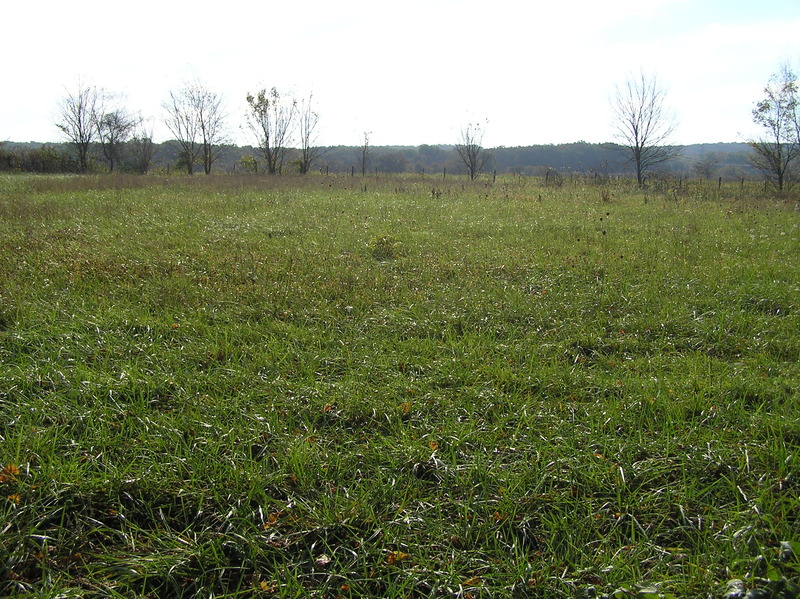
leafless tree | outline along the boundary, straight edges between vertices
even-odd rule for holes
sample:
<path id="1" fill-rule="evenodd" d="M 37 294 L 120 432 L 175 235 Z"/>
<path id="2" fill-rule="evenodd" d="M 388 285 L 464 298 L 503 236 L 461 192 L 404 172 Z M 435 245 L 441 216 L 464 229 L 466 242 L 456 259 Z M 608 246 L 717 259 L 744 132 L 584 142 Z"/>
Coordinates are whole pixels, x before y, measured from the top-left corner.
<path id="1" fill-rule="evenodd" d="M 192 87 L 187 86 L 177 92 L 169 91 L 169 100 L 162 105 L 168 115 L 164 120 L 165 124 L 182 148 L 181 160 L 186 168 L 189 175 L 194 173 L 194 165 L 201 150 L 198 140 L 199 125 L 197 115 L 194 107 Z"/>
<path id="2" fill-rule="evenodd" d="M 60 120 L 56 125 L 63 133 L 70 144 L 74 147 L 78 160 L 79 169 L 82 173 L 87 171 L 89 167 L 89 152 L 90 146 L 97 134 L 97 126 L 98 118 L 103 112 L 103 106 L 105 99 L 105 92 L 93 85 L 85 84 L 79 81 L 75 93 L 69 92 L 62 100 L 60 106 Z"/>
<path id="3" fill-rule="evenodd" d="M 313 110 L 313 94 L 310 94 L 307 100 L 302 100 L 298 108 L 298 126 L 300 142 L 300 149 L 299 170 L 301 174 L 305 174 L 309 172 L 314 161 L 320 156 L 321 152 L 319 148 L 315 146 L 318 134 L 317 129 L 319 118 L 318 113 Z"/>
<path id="4" fill-rule="evenodd" d="M 220 95 L 206 88 L 202 83 L 197 82 L 187 85 L 177 93 L 170 92 L 170 100 L 163 105 L 168 114 L 165 123 L 181 146 L 188 174 L 193 174 L 194 164 L 201 154 L 205 174 L 209 174 L 213 164 L 219 156 L 219 149 L 225 141 L 224 127 L 226 116 L 222 107 L 222 99 Z"/>
<path id="5" fill-rule="evenodd" d="M 257 140 L 257 150 L 259 154 L 267 162 L 267 170 L 269 174 L 281 173 L 288 146 L 291 142 L 291 130 L 297 103 L 295 99 L 281 94 L 274 86 L 268 93 L 266 89 L 260 90 L 256 95 L 248 94 L 246 98 L 249 108 L 247 115 L 248 124 Z"/>
<path id="6" fill-rule="evenodd" d="M 123 108 L 116 108 L 100 115 L 97 121 L 97 134 L 102 147 L 103 153 L 109 164 L 109 169 L 112 173 L 115 167 L 122 162 L 125 144 L 130 138 L 141 118 L 132 115 Z"/>
<path id="7" fill-rule="evenodd" d="M 680 148 L 669 143 L 676 126 L 675 119 L 665 105 L 666 91 L 659 83 L 655 75 L 649 76 L 642 72 L 636 77 L 630 76 L 622 86 L 618 85 L 611 103 L 614 115 L 617 141 L 625 148 L 636 171 L 637 183 L 642 186 L 648 169 L 670 160 L 680 155 Z"/>
<path id="8" fill-rule="evenodd" d="M 367 168 L 370 155 L 370 138 L 371 132 L 365 131 L 363 134 L 363 140 L 361 146 L 361 171 L 362 177 L 366 176 Z"/>
<path id="9" fill-rule="evenodd" d="M 204 170 L 205 174 L 210 174 L 213 163 L 219 158 L 223 147 L 227 140 L 225 133 L 225 120 L 226 116 L 223 109 L 221 95 L 201 87 L 196 93 L 195 98 L 202 152 Z"/>
<path id="10" fill-rule="evenodd" d="M 482 147 L 484 132 L 484 128 L 477 124 L 470 123 L 461 130 L 459 142 L 455 144 L 455 149 L 460 160 L 466 168 L 470 181 L 475 180 L 482 171 L 486 164 L 490 156 L 489 152 Z"/>
<path id="11" fill-rule="evenodd" d="M 800 157 L 800 109 L 797 76 L 789 64 L 784 64 L 777 74 L 773 75 L 764 90 L 765 98 L 758 102 L 753 112 L 753 121 L 764 129 L 764 135 L 757 139 L 752 139 L 747 142 L 753 151 L 750 159 L 753 166 L 763 173 L 776 187 L 779 192 L 791 187 L 796 181 L 797 162 Z"/>

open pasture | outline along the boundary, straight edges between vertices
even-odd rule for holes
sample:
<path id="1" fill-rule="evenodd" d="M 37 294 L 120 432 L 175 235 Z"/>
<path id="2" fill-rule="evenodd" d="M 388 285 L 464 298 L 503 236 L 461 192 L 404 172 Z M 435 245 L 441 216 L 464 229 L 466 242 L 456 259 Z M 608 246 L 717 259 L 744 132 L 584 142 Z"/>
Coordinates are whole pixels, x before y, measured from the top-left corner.
<path id="1" fill-rule="evenodd" d="M 625 182 L 499 178 L 494 184 L 428 177 L 166 178 L 4 176 L 0 186 L 0 594 L 43 597 L 602 597 L 722 597 L 730 579 L 777 594 L 798 581 L 800 562 L 800 214 L 792 202 L 759 197 L 755 190 L 695 183 L 643 192 Z"/>

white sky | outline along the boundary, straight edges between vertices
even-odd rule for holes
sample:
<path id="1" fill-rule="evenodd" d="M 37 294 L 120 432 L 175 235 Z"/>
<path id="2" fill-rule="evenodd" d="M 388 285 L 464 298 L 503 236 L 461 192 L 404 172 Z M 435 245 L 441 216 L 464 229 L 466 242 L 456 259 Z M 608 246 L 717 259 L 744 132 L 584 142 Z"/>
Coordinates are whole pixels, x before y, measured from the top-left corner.
<path id="1" fill-rule="evenodd" d="M 610 100 L 615 85 L 641 70 L 656 74 L 679 121 L 673 142 L 683 144 L 739 140 L 754 132 L 750 114 L 771 74 L 787 59 L 800 66 L 800 0 L 408 0 L 400 2 L 301 0 L 293 2 L 270 0 L 203 2 L 136 0 L 8 2 L 2 11 L 3 70 L 0 86 L 0 141 L 61 141 L 55 125 L 59 101 L 82 80 L 125 96 L 125 106 L 152 119 L 157 142 L 167 138 L 161 105 L 171 91 L 198 80 L 225 97 L 231 134 L 238 143 L 253 142 L 242 126 L 246 93 L 273 86 L 305 96 L 312 92 L 319 115 L 319 144 L 358 145 L 369 130 L 371 145 L 454 144 L 464 124 L 487 120 L 485 147 L 612 140 Z"/>

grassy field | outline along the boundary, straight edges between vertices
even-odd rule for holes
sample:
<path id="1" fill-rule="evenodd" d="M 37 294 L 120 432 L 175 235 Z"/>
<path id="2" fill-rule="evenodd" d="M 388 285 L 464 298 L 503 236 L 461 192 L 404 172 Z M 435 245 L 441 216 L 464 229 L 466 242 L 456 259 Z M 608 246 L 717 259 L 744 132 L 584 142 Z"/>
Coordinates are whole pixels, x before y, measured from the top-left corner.
<path id="1" fill-rule="evenodd" d="M 794 202 L 761 197 L 747 188 L 685 183 L 678 189 L 640 191 L 621 181 L 600 186 L 581 180 L 498 179 L 495 184 L 426 178 L 162 178 L 4 176 L 0 189 L 0 594 L 37 597 L 551 597 L 739 597 L 756 587 L 768 597 L 795 597 L 800 573 L 800 215 Z"/>

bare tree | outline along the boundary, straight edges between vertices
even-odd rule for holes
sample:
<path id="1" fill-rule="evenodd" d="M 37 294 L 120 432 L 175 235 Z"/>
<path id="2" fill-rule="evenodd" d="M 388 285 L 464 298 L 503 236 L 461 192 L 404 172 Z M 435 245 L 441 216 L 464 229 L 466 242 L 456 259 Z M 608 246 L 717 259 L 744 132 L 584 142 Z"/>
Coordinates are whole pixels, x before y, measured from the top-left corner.
<path id="1" fill-rule="evenodd" d="M 196 90 L 195 99 L 201 142 L 204 170 L 205 174 L 210 174 L 213 163 L 220 157 L 223 145 L 227 140 L 224 132 L 226 116 L 222 106 L 222 97 L 216 93 L 202 87 Z"/>
<path id="2" fill-rule="evenodd" d="M 102 114 L 105 95 L 102 90 L 92 85 L 85 84 L 79 81 L 75 93 L 68 92 L 61 102 L 60 107 L 60 120 L 56 125 L 63 133 L 70 144 L 74 147 L 78 160 L 79 169 L 82 173 L 87 171 L 89 166 L 89 152 L 90 146 L 97 133 L 97 127 L 98 115 Z"/>
<path id="3" fill-rule="evenodd" d="M 363 141 L 361 145 L 361 171 L 362 177 L 366 176 L 367 168 L 370 155 L 370 138 L 371 132 L 365 131 L 363 134 Z"/>
<path id="4" fill-rule="evenodd" d="M 482 147 L 482 143 L 484 134 L 484 129 L 478 124 L 474 124 L 470 123 L 461 130 L 459 142 L 455 144 L 455 149 L 460 160 L 466 168 L 470 181 L 474 181 L 482 171 L 486 164 L 490 156 L 489 152 Z"/>
<path id="5" fill-rule="evenodd" d="M 255 95 L 249 93 L 246 98 L 249 108 L 247 115 L 248 124 L 257 140 L 257 150 L 267 163 L 268 174 L 275 174 L 281 172 L 288 145 L 291 141 L 291 129 L 296 110 L 296 99 L 284 96 L 274 87 L 268 92 L 264 88 Z"/>
<path id="6" fill-rule="evenodd" d="M 617 86 L 612 105 L 615 120 L 616 136 L 619 142 L 626 150 L 635 168 L 638 186 L 642 186 L 648 170 L 680 155 L 680 148 L 669 143 L 676 126 L 674 118 L 665 105 L 666 91 L 658 82 L 656 76 L 648 76 L 642 71 L 637 77 L 630 76 L 622 86 Z"/>
<path id="7" fill-rule="evenodd" d="M 170 92 L 170 100 L 163 105 L 168 114 L 165 123 L 183 149 L 183 158 L 189 175 L 193 174 L 194 164 L 201 154 L 205 174 L 209 174 L 213 164 L 219 156 L 219 148 L 225 142 L 224 131 L 224 123 L 226 116 L 222 108 L 222 99 L 220 95 L 207 89 L 202 83 L 197 82 L 187 85 L 178 93 Z"/>
<path id="8" fill-rule="evenodd" d="M 98 137 L 101 144 L 103 153 L 109 164 L 109 171 L 113 172 L 115 167 L 122 162 L 125 144 L 130 138 L 141 118 L 132 115 L 123 108 L 116 108 L 99 116 L 96 124 Z"/>
<path id="9" fill-rule="evenodd" d="M 750 159 L 753 166 L 763 173 L 776 187 L 780 192 L 796 183 L 794 170 L 800 154 L 800 111 L 797 76 L 788 63 L 784 64 L 777 74 L 773 75 L 764 90 L 765 98 L 758 102 L 753 112 L 753 121 L 764 129 L 765 133 L 761 138 L 748 140 L 748 144 L 753 151 Z"/>
<path id="10" fill-rule="evenodd" d="M 319 116 L 313 109 L 313 94 L 310 94 L 307 100 L 302 100 L 298 108 L 298 126 L 300 141 L 300 149 L 299 170 L 301 174 L 305 174 L 309 172 L 313 163 L 321 154 L 320 149 L 314 145 L 317 139 L 317 127 L 319 120 Z"/>
<path id="11" fill-rule="evenodd" d="M 193 105 L 193 95 L 191 87 L 185 87 L 177 92 L 170 91 L 168 101 L 162 105 L 168 115 L 164 120 L 165 124 L 182 148 L 181 160 L 187 169 L 187 174 L 192 175 L 194 171 L 194 165 L 201 149 L 198 140 L 199 125 L 196 112 Z"/>

